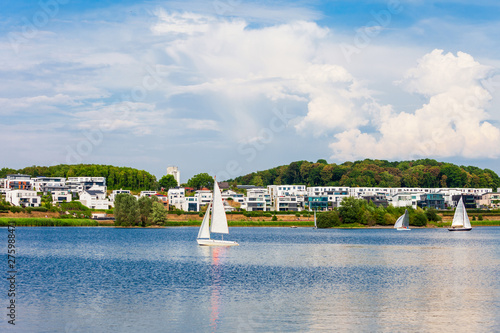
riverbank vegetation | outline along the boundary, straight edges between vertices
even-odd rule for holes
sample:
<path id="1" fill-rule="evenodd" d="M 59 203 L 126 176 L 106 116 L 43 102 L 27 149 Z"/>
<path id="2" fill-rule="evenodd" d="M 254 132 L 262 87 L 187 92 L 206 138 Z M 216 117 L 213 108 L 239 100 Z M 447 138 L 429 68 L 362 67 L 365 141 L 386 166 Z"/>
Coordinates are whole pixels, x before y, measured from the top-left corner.
<path id="1" fill-rule="evenodd" d="M 390 226 L 394 225 L 398 217 L 404 214 L 406 208 L 408 209 L 410 220 L 410 226 L 426 226 L 429 221 L 437 222 L 441 221 L 441 217 L 437 213 L 436 209 L 430 209 L 424 210 L 420 208 L 414 209 L 410 207 L 404 208 L 396 208 L 392 206 L 384 207 L 377 207 L 372 203 L 362 199 L 358 199 L 351 197 L 347 197 L 343 199 L 340 207 L 328 212 L 319 213 L 317 217 L 317 224 L 318 228 L 326 228 L 355 225 L 368 226 Z"/>

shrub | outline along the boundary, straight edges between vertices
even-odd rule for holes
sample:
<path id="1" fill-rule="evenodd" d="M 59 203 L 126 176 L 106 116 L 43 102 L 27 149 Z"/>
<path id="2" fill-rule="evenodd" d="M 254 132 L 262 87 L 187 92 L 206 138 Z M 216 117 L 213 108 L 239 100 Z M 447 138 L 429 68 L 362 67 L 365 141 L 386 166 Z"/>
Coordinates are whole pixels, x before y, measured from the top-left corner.
<path id="1" fill-rule="evenodd" d="M 472 221 L 476 221 L 476 217 L 474 214 L 472 217 Z"/>
<path id="2" fill-rule="evenodd" d="M 327 212 L 319 213 L 317 217 L 317 227 L 320 228 L 330 228 L 335 226 L 339 226 L 341 223 L 339 216 L 339 214 L 335 211 L 329 211 Z"/>
<path id="3" fill-rule="evenodd" d="M 440 216 L 437 215 L 437 213 L 436 209 L 432 208 L 430 208 L 425 212 L 426 216 L 429 221 L 435 221 L 437 222 L 441 220 Z"/>
<path id="4" fill-rule="evenodd" d="M 203 217 L 205 215 L 201 212 L 197 215 L 199 215 L 199 217 Z"/>
<path id="5" fill-rule="evenodd" d="M 478 220 L 481 221 L 483 221 L 483 215 L 481 214 L 478 215 Z"/>
<path id="6" fill-rule="evenodd" d="M 277 216 L 275 215 L 273 215 L 271 220 L 273 221 L 277 221 Z"/>
<path id="7" fill-rule="evenodd" d="M 267 217 L 272 217 L 272 214 L 270 213 L 264 213 L 264 216 Z"/>
<path id="8" fill-rule="evenodd" d="M 11 206 L 13 207 L 9 207 L 9 210 L 13 213 L 19 213 L 24 211 L 25 210 L 21 207 L 17 206 Z"/>
<path id="9" fill-rule="evenodd" d="M 425 213 L 421 212 L 417 212 L 414 216 L 413 221 L 410 221 L 413 226 L 426 226 L 427 222 L 427 217 Z"/>
<path id="10" fill-rule="evenodd" d="M 300 217 L 300 213 L 295 213 L 296 218 L 297 217 Z"/>

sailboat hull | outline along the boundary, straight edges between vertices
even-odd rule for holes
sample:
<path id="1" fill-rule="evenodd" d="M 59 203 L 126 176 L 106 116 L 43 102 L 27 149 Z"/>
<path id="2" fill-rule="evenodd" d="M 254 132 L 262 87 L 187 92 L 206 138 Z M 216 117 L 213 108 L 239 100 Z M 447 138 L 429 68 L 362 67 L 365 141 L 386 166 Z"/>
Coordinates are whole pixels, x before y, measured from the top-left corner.
<path id="1" fill-rule="evenodd" d="M 449 231 L 469 231 L 473 228 L 448 228 Z"/>
<path id="2" fill-rule="evenodd" d="M 239 246 L 238 242 L 221 240 L 210 239 L 197 239 L 198 244 L 201 246 Z"/>
<path id="3" fill-rule="evenodd" d="M 401 231 L 410 231 L 411 229 L 403 227 L 399 227 L 401 228 L 396 228 L 396 230 Z"/>

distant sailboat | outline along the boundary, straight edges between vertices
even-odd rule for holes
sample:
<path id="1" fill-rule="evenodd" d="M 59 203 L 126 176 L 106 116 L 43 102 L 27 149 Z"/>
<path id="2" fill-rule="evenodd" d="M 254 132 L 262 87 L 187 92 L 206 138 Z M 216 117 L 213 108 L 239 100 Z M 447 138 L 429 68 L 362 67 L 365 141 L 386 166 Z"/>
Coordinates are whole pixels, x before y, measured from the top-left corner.
<path id="1" fill-rule="evenodd" d="M 314 229 L 317 229 L 317 225 L 316 214 L 316 210 L 314 210 Z"/>
<path id="2" fill-rule="evenodd" d="M 222 235 L 222 240 L 211 239 L 211 233 L 229 234 L 229 233 L 227 220 L 220 190 L 216 179 L 214 182 L 214 190 L 212 203 L 210 203 L 205 214 L 198 234 L 197 241 L 199 245 L 206 246 L 233 246 L 240 245 L 236 242 L 232 241 L 224 241 Z M 210 216 L 211 214 L 211 222 L 209 227 Z"/>
<path id="3" fill-rule="evenodd" d="M 409 228 L 409 215 L 408 210 L 405 210 L 405 213 L 397 219 L 397 220 L 394 226 L 397 230 L 412 230 L 410 229 Z"/>
<path id="4" fill-rule="evenodd" d="M 449 231 L 469 231 L 472 229 L 470 221 L 467 212 L 463 203 L 462 197 L 461 197 L 458 204 L 457 205 L 452 223 L 451 228 L 448 228 Z"/>

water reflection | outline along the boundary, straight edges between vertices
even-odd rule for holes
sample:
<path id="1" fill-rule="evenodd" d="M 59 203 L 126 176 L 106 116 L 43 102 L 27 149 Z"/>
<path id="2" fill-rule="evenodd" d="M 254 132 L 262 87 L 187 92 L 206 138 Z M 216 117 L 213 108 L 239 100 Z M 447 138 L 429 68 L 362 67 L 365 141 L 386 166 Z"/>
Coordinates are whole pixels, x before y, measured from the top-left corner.
<path id="1" fill-rule="evenodd" d="M 198 332 L 314 332 L 321 331 L 467 332 L 500 331 L 500 228 L 486 228 L 458 235 L 442 230 L 415 230 L 403 234 L 388 230 L 335 230 L 236 228 L 232 234 L 241 241 L 239 247 L 200 247 L 195 243 L 197 228 L 184 228 L 165 230 L 123 230 L 80 228 L 67 229 L 19 228 L 20 267 L 19 284 L 22 322 L 16 329 L 20 332 L 52 331 L 85 332 L 135 332 L 139 331 Z M 0 331 L 7 331 L 4 323 L 0 323 Z"/>

